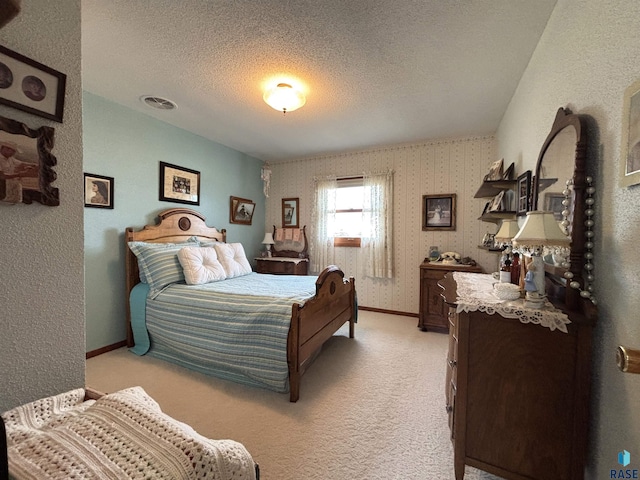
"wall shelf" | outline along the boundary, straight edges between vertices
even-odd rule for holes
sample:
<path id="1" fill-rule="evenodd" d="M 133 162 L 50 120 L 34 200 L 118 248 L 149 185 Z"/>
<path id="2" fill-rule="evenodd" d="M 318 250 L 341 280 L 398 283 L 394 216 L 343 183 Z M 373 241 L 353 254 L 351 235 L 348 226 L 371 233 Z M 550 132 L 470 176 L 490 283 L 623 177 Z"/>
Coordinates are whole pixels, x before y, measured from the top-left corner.
<path id="1" fill-rule="evenodd" d="M 517 181 L 515 180 L 501 180 L 487 181 L 485 180 L 480 187 L 474 196 L 474 198 L 489 198 L 493 197 L 503 190 L 510 190 L 515 189 Z"/>
<path id="2" fill-rule="evenodd" d="M 505 219 L 511 219 L 515 218 L 516 212 L 514 211 L 495 211 L 491 212 L 486 212 L 478 218 L 479 220 L 498 224 Z"/>

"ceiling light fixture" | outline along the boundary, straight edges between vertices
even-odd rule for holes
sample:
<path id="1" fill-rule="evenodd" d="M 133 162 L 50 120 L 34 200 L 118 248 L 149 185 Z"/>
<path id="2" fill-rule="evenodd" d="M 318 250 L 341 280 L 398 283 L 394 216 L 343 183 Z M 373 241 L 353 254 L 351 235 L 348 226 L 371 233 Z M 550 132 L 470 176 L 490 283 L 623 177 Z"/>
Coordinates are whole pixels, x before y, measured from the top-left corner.
<path id="1" fill-rule="evenodd" d="M 284 83 L 280 83 L 276 86 L 266 91 L 263 96 L 264 101 L 270 106 L 276 110 L 281 111 L 285 114 L 293 111 L 301 107 L 305 104 L 306 100 L 305 96 L 299 91 L 293 88 L 290 84 Z"/>

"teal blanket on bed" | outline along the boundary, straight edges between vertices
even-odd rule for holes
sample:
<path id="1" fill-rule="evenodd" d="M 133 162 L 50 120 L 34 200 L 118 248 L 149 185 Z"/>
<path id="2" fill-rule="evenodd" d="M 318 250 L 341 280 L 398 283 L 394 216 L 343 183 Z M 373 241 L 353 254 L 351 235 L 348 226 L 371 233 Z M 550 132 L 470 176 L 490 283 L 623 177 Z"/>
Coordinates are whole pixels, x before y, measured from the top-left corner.
<path id="1" fill-rule="evenodd" d="M 135 285 L 130 294 L 130 303 L 131 325 L 135 345 L 129 350 L 138 355 L 143 355 L 147 353 L 151 345 L 146 325 L 145 311 L 146 309 L 146 301 L 150 288 L 148 284 L 144 283 L 140 283 Z"/>
<path id="2" fill-rule="evenodd" d="M 209 375 L 280 392 L 288 392 L 287 342 L 293 303 L 303 304 L 315 294 L 317 276 L 268 275 L 253 273 L 248 275 L 202 285 L 173 284 L 167 287 L 154 299 L 143 297 L 146 302 L 145 314 L 132 314 L 132 325 L 136 346 L 133 351 L 139 354 L 149 353 L 154 356 Z M 132 290 L 131 306 L 139 305 L 143 290 Z"/>

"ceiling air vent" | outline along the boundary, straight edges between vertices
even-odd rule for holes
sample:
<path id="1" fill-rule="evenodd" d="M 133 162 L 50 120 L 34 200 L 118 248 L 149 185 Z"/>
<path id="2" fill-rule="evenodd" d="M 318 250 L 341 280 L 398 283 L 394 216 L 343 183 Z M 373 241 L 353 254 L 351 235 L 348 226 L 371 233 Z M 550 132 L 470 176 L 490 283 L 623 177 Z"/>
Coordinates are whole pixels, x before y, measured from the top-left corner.
<path id="1" fill-rule="evenodd" d="M 177 108 L 177 105 L 173 102 L 167 99 L 155 96 L 141 96 L 141 101 L 150 107 L 161 110 L 172 110 Z"/>

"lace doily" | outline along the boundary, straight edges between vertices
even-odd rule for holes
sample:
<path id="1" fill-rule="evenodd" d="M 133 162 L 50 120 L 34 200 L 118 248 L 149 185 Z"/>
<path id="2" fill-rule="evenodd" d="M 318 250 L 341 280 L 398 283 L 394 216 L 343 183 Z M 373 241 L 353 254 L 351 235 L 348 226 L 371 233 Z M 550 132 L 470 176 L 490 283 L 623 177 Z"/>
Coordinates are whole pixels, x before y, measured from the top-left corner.
<path id="1" fill-rule="evenodd" d="M 462 272 L 452 272 L 457 285 L 457 312 L 464 312 L 478 311 L 492 315 L 496 313 L 506 318 L 517 318 L 523 323 L 532 323 L 546 327 L 553 331 L 557 329 L 568 334 L 567 324 L 571 323 L 567 315 L 554 307 L 550 302 L 546 301 L 543 307 L 538 309 L 526 307 L 523 299 L 508 301 L 499 299 L 493 292 L 493 285 L 496 281 L 491 275 Z"/>

